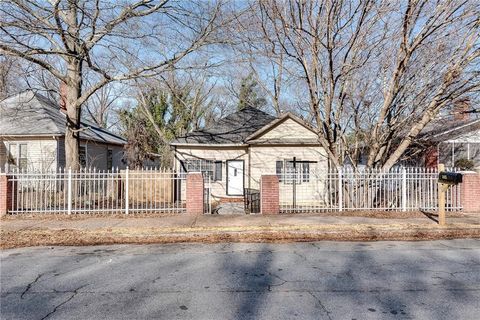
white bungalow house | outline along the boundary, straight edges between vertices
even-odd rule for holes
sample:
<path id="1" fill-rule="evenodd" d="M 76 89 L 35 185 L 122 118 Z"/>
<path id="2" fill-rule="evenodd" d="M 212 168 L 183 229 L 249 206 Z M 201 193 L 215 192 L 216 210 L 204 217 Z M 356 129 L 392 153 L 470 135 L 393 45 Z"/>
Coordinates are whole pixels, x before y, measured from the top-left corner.
<path id="1" fill-rule="evenodd" d="M 212 126 L 201 130 L 195 131 L 183 137 L 175 139 L 171 144 L 175 157 L 175 169 L 182 172 L 202 171 L 211 179 L 211 194 L 213 199 L 222 202 L 237 201 L 243 199 L 244 188 L 259 189 L 260 177 L 267 174 L 276 174 L 281 178 L 293 168 L 293 158 L 296 162 L 296 171 L 298 175 L 298 183 L 308 183 L 310 172 L 321 170 L 326 170 L 328 165 L 326 151 L 319 145 L 317 133 L 302 120 L 289 113 L 276 117 L 254 108 L 247 107 L 221 119 Z"/>
<path id="2" fill-rule="evenodd" d="M 16 169 L 34 171 L 54 171 L 65 166 L 65 146 L 64 142 L 66 123 L 66 116 L 60 109 L 59 105 L 40 94 L 33 91 L 28 90 L 0 101 L 0 170 L 12 171 Z M 82 167 L 93 167 L 103 171 L 116 167 L 122 168 L 126 166 L 123 160 L 123 150 L 126 140 L 115 134 L 86 121 L 82 121 L 81 126 L 80 159 Z"/>

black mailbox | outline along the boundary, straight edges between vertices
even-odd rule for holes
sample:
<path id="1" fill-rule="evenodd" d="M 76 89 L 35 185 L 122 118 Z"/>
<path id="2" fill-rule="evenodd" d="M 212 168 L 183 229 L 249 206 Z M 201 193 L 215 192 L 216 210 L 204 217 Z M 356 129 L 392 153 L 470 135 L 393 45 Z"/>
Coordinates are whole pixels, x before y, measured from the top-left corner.
<path id="1" fill-rule="evenodd" d="M 462 175 L 461 173 L 449 172 L 440 172 L 439 175 L 439 182 L 446 184 L 456 185 L 457 184 L 462 183 Z"/>

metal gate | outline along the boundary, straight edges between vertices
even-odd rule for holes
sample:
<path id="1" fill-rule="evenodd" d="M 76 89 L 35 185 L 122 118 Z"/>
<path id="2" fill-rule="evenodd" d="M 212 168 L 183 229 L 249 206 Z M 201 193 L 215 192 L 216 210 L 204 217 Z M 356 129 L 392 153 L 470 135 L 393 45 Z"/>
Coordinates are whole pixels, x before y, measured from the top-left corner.
<path id="1" fill-rule="evenodd" d="M 212 212 L 212 203 L 211 188 L 212 186 L 210 177 L 206 175 L 204 175 L 204 214 L 211 214 Z"/>
<path id="2" fill-rule="evenodd" d="M 256 213 L 260 213 L 260 190 L 256 189 L 246 188 L 244 190 L 244 203 L 245 213 L 247 214 Z"/>

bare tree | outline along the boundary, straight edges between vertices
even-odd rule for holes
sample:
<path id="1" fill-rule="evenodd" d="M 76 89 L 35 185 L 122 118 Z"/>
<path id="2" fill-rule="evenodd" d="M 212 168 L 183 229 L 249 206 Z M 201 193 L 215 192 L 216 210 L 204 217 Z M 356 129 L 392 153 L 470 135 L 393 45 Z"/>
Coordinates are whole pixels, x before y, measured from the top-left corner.
<path id="1" fill-rule="evenodd" d="M 169 144 L 171 140 L 206 125 L 206 122 L 212 115 L 215 104 L 215 96 L 211 93 L 215 86 L 215 82 L 210 81 L 208 77 L 202 76 L 203 71 L 191 70 L 187 72 L 172 71 L 155 78 L 146 79 L 137 82 L 132 95 L 136 97 L 135 106 L 129 110 L 121 110 L 121 119 L 128 142 L 126 147 L 128 162 L 137 166 L 146 160 L 155 160 L 163 166 L 172 166 L 173 154 Z"/>
<path id="2" fill-rule="evenodd" d="M 17 75 L 15 71 L 18 67 L 18 61 L 14 58 L 6 56 L 0 56 L 0 100 L 1 100 L 7 97 L 11 94 L 15 92 L 18 87 Z"/>
<path id="3" fill-rule="evenodd" d="M 479 90 L 479 74 L 478 69 L 480 25 L 478 21 L 480 12 L 478 2 L 452 1 L 437 2 L 412 0 L 407 3 L 394 3 L 370 0 L 353 2 L 337 0 L 313 1 L 272 1 L 259 1 L 253 5 L 252 15 L 262 25 L 260 29 L 270 48 L 268 55 L 283 56 L 282 65 L 289 77 L 294 78 L 307 91 L 309 108 L 318 130 L 319 142 L 325 149 L 334 165 L 339 166 L 349 157 L 354 164 L 361 148 L 368 151 L 367 165 L 381 167 L 386 170 L 393 166 L 424 127 L 444 108 L 458 98 Z"/>
<path id="4" fill-rule="evenodd" d="M 191 2 L 187 4 L 165 0 L 108 1 L 52 0 L 48 2 L 37 0 L 13 0 L 0 2 L 0 53 L 22 58 L 41 67 L 66 85 L 65 96 L 67 115 L 66 146 L 66 165 L 74 169 L 79 168 L 79 141 L 81 110 L 86 101 L 98 90 L 108 83 L 158 74 L 192 53 L 207 45 L 212 35 L 219 26 L 217 22 L 221 4 L 215 3 Z M 95 81 L 88 84 L 83 79 L 88 72 Z"/>
<path id="5" fill-rule="evenodd" d="M 118 102 L 122 97 L 122 86 L 115 86 L 114 83 L 103 87 L 95 92 L 85 103 L 85 107 L 87 118 L 99 126 L 108 129 L 117 124 L 118 120 L 115 116 L 117 114 Z"/>

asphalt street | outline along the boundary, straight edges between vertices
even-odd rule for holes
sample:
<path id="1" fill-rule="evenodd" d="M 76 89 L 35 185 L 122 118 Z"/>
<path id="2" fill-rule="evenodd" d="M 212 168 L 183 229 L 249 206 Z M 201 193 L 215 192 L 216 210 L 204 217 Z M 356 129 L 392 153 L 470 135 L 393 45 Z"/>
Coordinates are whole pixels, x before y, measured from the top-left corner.
<path id="1" fill-rule="evenodd" d="M 480 240 L 451 240 L 424 242 L 368 242 L 364 243 L 330 242 L 275 244 L 243 244 L 239 243 L 217 244 L 123 245 L 88 247 L 48 247 L 5 250 L 0 252 L 1 319 L 331 319 L 480 319 Z"/>

